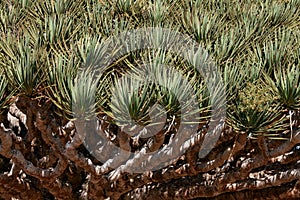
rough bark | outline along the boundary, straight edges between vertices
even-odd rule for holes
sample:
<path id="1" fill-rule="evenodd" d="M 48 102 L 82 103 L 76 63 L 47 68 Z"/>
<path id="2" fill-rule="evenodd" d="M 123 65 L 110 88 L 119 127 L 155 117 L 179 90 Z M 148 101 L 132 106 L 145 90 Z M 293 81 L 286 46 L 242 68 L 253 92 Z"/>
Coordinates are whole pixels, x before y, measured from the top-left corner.
<path id="1" fill-rule="evenodd" d="M 1 119 L 0 136 L 0 183 L 0 197 L 4 199 L 14 198 L 25 199 L 43 199 L 47 198 L 68 199 L 127 199 L 249 199 L 295 199 L 300 198 L 299 182 L 300 176 L 300 152 L 299 148 L 300 140 L 300 131 L 297 126 L 290 136 L 292 139 L 268 143 L 267 139 L 262 135 L 256 140 L 251 140 L 246 133 L 236 132 L 224 124 L 220 126 L 222 134 L 210 153 L 203 158 L 197 156 L 207 132 L 207 127 L 199 127 L 199 131 L 191 136 L 184 133 L 175 142 L 171 140 L 176 136 L 176 127 L 170 122 L 168 129 L 164 129 L 148 139 L 134 138 L 125 133 L 123 129 L 118 127 L 112 127 L 103 117 L 99 118 L 97 123 L 82 120 L 68 121 L 52 117 L 53 111 L 49 103 L 42 106 L 37 102 L 33 102 L 25 113 L 24 105 L 28 104 L 28 99 L 19 98 L 16 103 L 12 104 Z M 87 137 L 91 137 L 92 132 L 97 135 L 95 142 L 100 144 L 98 152 L 106 162 L 99 161 L 84 147 L 83 140 Z M 161 169 L 139 173 L 128 173 L 128 169 L 143 165 L 150 168 L 158 166 L 162 162 L 169 162 Z M 184 154 L 180 155 L 180 147 L 186 148 Z M 132 156 L 129 151 L 140 151 Z M 170 155 L 171 159 L 165 160 L 165 155 Z M 148 157 L 148 153 L 159 152 Z M 118 151 L 114 151 L 115 145 L 119 147 Z M 165 147 L 166 151 L 159 151 Z M 62 125 L 61 121 L 66 121 Z"/>

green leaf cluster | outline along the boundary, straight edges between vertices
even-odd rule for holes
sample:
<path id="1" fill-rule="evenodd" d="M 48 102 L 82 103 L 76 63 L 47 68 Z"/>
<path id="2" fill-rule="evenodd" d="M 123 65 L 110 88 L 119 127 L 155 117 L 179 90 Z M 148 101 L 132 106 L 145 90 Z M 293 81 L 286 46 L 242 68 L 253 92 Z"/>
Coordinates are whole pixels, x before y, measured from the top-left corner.
<path id="1" fill-rule="evenodd" d="M 135 122 L 148 123 L 152 107 L 156 104 L 162 105 L 159 114 L 167 112 L 168 118 L 182 117 L 180 102 L 184 101 L 188 105 L 193 104 L 184 96 L 189 93 L 195 94 L 198 106 L 196 110 L 190 111 L 191 116 L 197 113 L 201 115 L 190 122 L 205 122 L 209 119 L 213 104 L 222 105 L 226 103 L 227 113 L 226 123 L 238 131 L 257 133 L 274 134 L 290 125 L 288 113 L 298 113 L 300 108 L 300 50 L 300 0 L 294 0 L 232 0 L 177 0 L 173 1 L 117 0 L 112 1 L 84 0 L 5 0 L 0 2 L 0 111 L 6 109 L 10 97 L 23 95 L 33 98 L 46 98 L 52 100 L 56 112 L 68 119 L 91 117 L 93 113 L 104 113 L 116 120 L 124 121 L 129 114 Z M 95 69 L 103 67 L 100 61 L 112 55 L 117 55 L 119 49 L 108 49 L 101 46 L 108 37 L 131 29 L 158 26 L 176 30 L 191 37 L 205 48 L 221 73 L 220 77 L 212 75 L 208 77 L 195 71 L 191 65 L 203 61 L 201 55 L 197 55 L 190 59 L 185 59 L 171 52 L 164 52 L 160 50 L 138 50 L 116 58 L 103 74 L 89 73 Z M 133 80 L 146 63 L 158 71 L 155 75 L 157 83 L 140 84 Z M 216 79 L 222 77 L 226 93 L 220 95 L 218 88 L 210 95 L 205 78 Z M 167 71 L 159 70 L 161 66 L 171 66 Z M 127 75 L 132 79 L 119 79 Z M 185 82 L 175 81 L 183 77 Z M 222 102 L 223 95 L 226 97 L 226 102 Z M 171 80 L 168 73 L 174 74 Z"/>

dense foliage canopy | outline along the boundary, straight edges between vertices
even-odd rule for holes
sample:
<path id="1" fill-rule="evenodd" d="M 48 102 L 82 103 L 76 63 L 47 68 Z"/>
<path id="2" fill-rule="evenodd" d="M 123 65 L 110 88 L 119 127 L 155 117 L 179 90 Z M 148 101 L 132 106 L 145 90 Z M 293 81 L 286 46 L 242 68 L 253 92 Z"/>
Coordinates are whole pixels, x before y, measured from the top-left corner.
<path id="1" fill-rule="evenodd" d="M 1 0 L 0 8 L 0 197 L 4 199 L 161 199 L 225 198 L 254 199 L 275 199 L 300 198 L 300 7 L 300 0 L 158 0 L 154 1 L 136 0 Z M 155 48 L 143 48 L 120 55 L 120 49 L 127 48 L 124 43 L 102 46 L 113 36 L 148 27 L 157 27 L 178 32 L 198 43 L 205 51 L 198 51 L 187 58 L 165 49 Z M 188 139 L 179 137 L 186 146 L 186 151 L 179 155 L 172 142 L 179 134 L 181 124 L 197 127 Z M 216 142 L 207 147 L 210 151 L 202 157 L 198 154 L 210 128 L 221 133 Z M 139 80 L 145 69 L 145 63 L 154 71 L 158 84 L 148 82 L 141 84 Z M 219 75 L 207 75 L 194 69 L 196 65 L 205 65 L 212 59 Z M 150 152 L 163 152 L 172 158 L 165 167 L 155 154 L 149 156 Z M 134 166 L 149 166 L 154 169 L 134 174 Z M 193 104 L 191 99 L 196 99 L 197 106 L 185 113 L 181 111 Z M 108 57 L 114 58 L 104 70 L 102 60 Z M 212 81 L 223 85 L 215 85 L 215 90 L 211 91 L 208 83 Z M 220 120 L 216 122 L 212 119 L 214 113 L 220 114 Z M 164 32 L 156 31 L 157 38 L 165 38 Z M 148 137 L 142 137 L 145 132 L 157 131 Z M 158 46 L 166 40 L 156 40 Z M 91 152 L 95 146 L 98 152 Z M 191 91 L 196 95 L 190 98 Z M 180 44 L 186 41 L 174 41 Z M 225 93 L 219 92 L 224 88 Z"/>

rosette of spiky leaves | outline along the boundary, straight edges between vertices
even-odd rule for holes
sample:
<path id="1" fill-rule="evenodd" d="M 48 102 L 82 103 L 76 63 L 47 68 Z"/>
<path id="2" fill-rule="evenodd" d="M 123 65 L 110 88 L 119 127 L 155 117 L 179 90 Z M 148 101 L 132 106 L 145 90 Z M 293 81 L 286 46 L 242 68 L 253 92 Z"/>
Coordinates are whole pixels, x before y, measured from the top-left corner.
<path id="1" fill-rule="evenodd" d="M 183 16 L 179 16 L 179 20 L 181 21 L 182 25 L 187 32 L 198 42 L 205 45 L 208 49 L 209 48 L 211 47 L 212 43 L 216 38 L 217 34 L 224 26 L 226 24 L 223 17 L 224 16 L 216 15 L 213 13 L 207 12 L 203 12 L 203 9 L 198 9 L 200 8 L 195 5 L 194 5 L 190 8 L 194 11 L 192 12 L 188 12 L 184 11 L 182 12 L 186 14 Z M 178 8 L 181 9 L 186 9 L 184 8 Z"/>
<path id="2" fill-rule="evenodd" d="M 285 29 L 279 29 L 279 30 L 274 32 L 274 33 L 267 36 L 265 41 L 261 44 L 257 43 L 253 48 L 254 57 L 257 59 L 253 61 L 256 62 L 263 66 L 264 71 L 272 77 L 274 77 L 272 73 L 280 68 L 284 68 L 290 65 L 295 58 L 295 53 L 299 48 L 298 42 L 299 38 L 299 32 L 293 30 Z"/>
<path id="3" fill-rule="evenodd" d="M 72 106 L 71 104 L 72 100 L 71 89 L 73 85 L 73 80 L 75 79 L 79 64 L 73 59 L 72 58 L 68 59 L 68 60 L 61 57 L 55 57 L 49 61 L 49 66 L 50 71 L 48 73 L 48 77 L 47 81 L 49 86 L 48 93 L 48 95 L 51 99 L 60 112 L 59 114 L 61 114 L 68 118 L 71 118 L 72 114 Z"/>
<path id="4" fill-rule="evenodd" d="M 157 97 L 158 101 L 165 109 L 168 113 L 168 117 L 171 118 L 175 117 L 176 118 L 181 119 L 181 123 L 199 123 L 200 117 L 200 113 L 206 113 L 209 108 L 205 102 L 208 97 L 204 95 L 205 90 L 206 86 L 204 82 L 204 79 L 196 68 L 197 65 L 191 67 L 191 63 L 187 62 L 187 60 L 175 55 L 173 55 L 165 51 L 160 51 L 156 54 L 152 55 L 152 61 L 150 58 L 149 65 L 149 70 L 152 78 L 157 85 Z"/>
<path id="5" fill-rule="evenodd" d="M 255 83 L 248 82 L 245 87 L 240 90 L 232 104 L 229 107 L 228 117 L 228 124 L 238 131 L 245 132 L 250 134 L 257 133 L 266 133 L 263 135 L 268 136 L 268 133 L 277 131 L 282 130 L 286 128 L 285 117 L 281 111 L 281 106 L 276 102 L 277 96 L 270 89 L 266 84 L 260 81 L 256 81 Z"/>
<path id="6" fill-rule="evenodd" d="M 92 70 L 87 69 L 83 69 L 85 70 L 80 70 L 77 74 L 77 75 L 70 89 L 71 93 L 72 113 L 73 114 L 75 119 L 83 119 L 87 120 L 93 118 L 91 117 L 96 117 L 96 106 L 97 104 L 96 100 L 96 96 L 98 80 Z"/>
<path id="7" fill-rule="evenodd" d="M 197 112 L 205 113 L 205 117 L 212 117 L 212 115 L 217 118 L 222 116 L 223 117 L 225 116 L 226 102 L 226 94 L 225 92 L 226 88 L 223 79 L 221 75 L 222 72 L 216 64 L 212 59 L 206 50 L 204 50 L 200 45 L 195 53 L 194 50 L 188 52 L 188 62 L 193 67 L 184 73 L 187 74 L 191 73 L 194 74 L 192 80 L 191 78 L 190 84 L 194 85 L 195 90 L 195 94 L 196 94 L 198 98 L 198 102 L 200 110 L 197 110 Z"/>
<path id="8" fill-rule="evenodd" d="M 52 63 L 52 67 L 49 73 L 48 82 L 49 86 L 48 94 L 51 99 L 55 105 L 60 111 L 62 115 L 63 115 L 69 119 L 89 119 L 96 116 L 97 112 L 97 108 L 102 106 L 106 101 L 106 96 L 102 94 L 107 91 L 103 89 L 109 85 L 106 81 L 99 81 L 99 76 L 95 76 L 95 72 L 91 67 L 83 68 L 84 67 L 79 68 L 80 62 L 75 58 L 71 58 L 68 60 L 64 59 L 61 57 L 57 57 Z"/>
<path id="9" fill-rule="evenodd" d="M 23 25 L 23 21 L 26 16 L 26 12 L 22 12 L 33 2 L 26 0 L 28 1 L 22 0 L 24 1 L 1 1 L 0 6 L 0 22 L 1 20 L 0 27 L 0 32 L 8 34 L 9 33 L 15 33 L 19 32 Z"/>
<path id="10" fill-rule="evenodd" d="M 285 68 L 279 68 L 274 71 L 274 80 L 269 77 L 269 76 L 265 75 L 265 76 L 273 91 L 275 93 L 278 95 L 281 105 L 288 109 L 292 110 L 296 110 L 300 108 L 300 70 L 298 66 L 294 65 L 290 67 Z"/>
<path id="11" fill-rule="evenodd" d="M 103 59 L 103 57 L 105 49 L 99 47 L 101 43 L 101 38 L 99 37 L 92 36 L 89 34 L 87 34 L 82 37 L 76 42 L 76 48 L 78 56 L 84 64 L 86 67 L 95 65 L 97 64 L 97 60 L 99 60 Z"/>
<path id="12" fill-rule="evenodd" d="M 109 6 L 116 12 L 116 14 L 122 15 L 131 16 L 135 14 L 135 10 L 134 9 L 135 5 L 137 2 L 130 0 L 114 0 L 109 2 Z"/>
<path id="13" fill-rule="evenodd" d="M 30 45 L 29 36 L 25 36 L 17 41 L 15 37 L 9 36 L 0 42 L 0 47 L 3 53 L 1 56 L 1 66 L 3 69 L 10 85 L 21 93 L 25 93 L 26 95 L 31 96 L 44 81 L 43 66 L 40 60 L 42 53 L 37 48 Z"/>
<path id="14" fill-rule="evenodd" d="M 26 28 L 31 35 L 34 40 L 39 42 L 41 45 L 45 45 L 48 51 L 54 50 L 53 51 L 62 53 L 68 55 L 70 54 L 68 49 L 72 43 L 76 41 L 81 36 L 82 26 L 80 22 L 80 15 L 84 14 L 83 5 L 83 1 L 73 0 L 42 1 L 38 0 L 33 2 L 31 6 L 29 7 L 25 11 L 26 16 L 29 20 Z"/>
<path id="15" fill-rule="evenodd" d="M 158 1 L 155 1 L 151 4 L 149 6 L 149 15 L 151 20 L 152 26 L 157 26 L 161 25 L 167 21 L 166 13 L 168 13 L 168 11 L 172 5 L 172 3 L 168 3 L 164 1 L 160 0 L 156 0 Z"/>
<path id="16" fill-rule="evenodd" d="M 109 114 L 115 121 L 119 126 L 134 126 L 135 124 L 144 126 L 149 123 L 150 118 L 148 117 L 151 112 L 152 107 L 155 103 L 154 101 L 155 93 L 155 89 L 154 84 L 150 82 L 146 82 L 139 79 L 137 77 L 131 76 L 127 74 L 119 79 L 115 78 L 113 87 L 111 91 L 112 95 L 110 104 L 109 104 L 111 111 Z"/>

